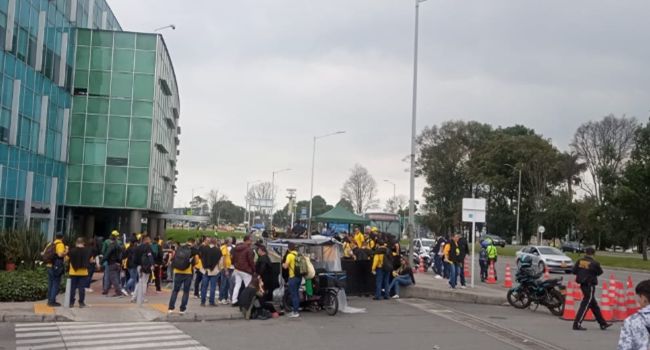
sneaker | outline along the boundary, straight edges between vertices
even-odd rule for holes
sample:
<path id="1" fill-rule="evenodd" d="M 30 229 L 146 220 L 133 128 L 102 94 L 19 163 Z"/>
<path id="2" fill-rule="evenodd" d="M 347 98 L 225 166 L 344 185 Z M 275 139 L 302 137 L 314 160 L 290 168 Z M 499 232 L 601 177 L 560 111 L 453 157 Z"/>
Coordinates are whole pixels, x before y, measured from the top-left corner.
<path id="1" fill-rule="evenodd" d="M 170 314 L 172 314 L 174 310 L 172 309 L 168 309 L 167 313 Z"/>
<path id="2" fill-rule="evenodd" d="M 47 306 L 52 307 L 61 307 L 61 304 L 57 302 L 53 302 L 55 303 L 48 303 Z"/>
<path id="3" fill-rule="evenodd" d="M 300 314 L 296 312 L 291 312 L 288 316 L 288 318 L 296 318 L 300 317 Z"/>
<path id="4" fill-rule="evenodd" d="M 196 299 L 200 299 L 200 295 L 194 295 L 195 300 Z"/>
<path id="5" fill-rule="evenodd" d="M 461 285 L 460 288 L 462 289 L 466 289 L 468 288 L 464 285 Z"/>
<path id="6" fill-rule="evenodd" d="M 449 288 L 450 289 L 455 290 L 456 288 L 455 287 L 450 285 Z"/>
<path id="7" fill-rule="evenodd" d="M 87 305 L 84 303 L 79 303 L 79 308 L 85 308 Z"/>
<path id="8" fill-rule="evenodd" d="M 575 331 L 585 331 L 588 330 L 580 325 L 574 325 L 572 329 Z"/>
<path id="9" fill-rule="evenodd" d="M 396 294 L 391 298 L 394 299 L 399 299 L 400 298 L 398 294 Z"/>
<path id="10" fill-rule="evenodd" d="M 607 323 L 600 325 L 600 329 L 602 330 L 606 330 L 607 329 L 613 325 L 612 323 Z"/>
<path id="11" fill-rule="evenodd" d="M 124 289 L 121 290 L 122 295 L 127 296 L 132 296 Z"/>
<path id="12" fill-rule="evenodd" d="M 94 292 L 93 289 L 89 288 L 85 288 L 85 292 L 88 293 L 92 293 Z"/>
<path id="13" fill-rule="evenodd" d="M 435 277 L 433 278 L 438 279 L 443 279 L 443 277 L 439 275 L 435 275 Z"/>
<path id="14" fill-rule="evenodd" d="M 180 315 L 184 315 L 186 311 L 180 311 L 179 313 Z"/>
<path id="15" fill-rule="evenodd" d="M 206 304 L 205 303 L 201 303 L 200 306 L 202 307 L 206 307 Z"/>

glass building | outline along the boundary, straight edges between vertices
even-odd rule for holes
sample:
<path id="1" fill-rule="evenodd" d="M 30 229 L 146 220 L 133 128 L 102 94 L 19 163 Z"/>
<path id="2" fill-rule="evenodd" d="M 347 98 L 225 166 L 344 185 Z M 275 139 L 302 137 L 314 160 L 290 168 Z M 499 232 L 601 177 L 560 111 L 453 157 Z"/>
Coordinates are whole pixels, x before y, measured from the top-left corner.
<path id="1" fill-rule="evenodd" d="M 113 229 L 128 232 L 143 231 L 142 223 L 147 222 L 149 232 L 160 233 L 165 226 L 160 214 L 171 212 L 176 174 L 179 104 L 177 86 L 170 58 L 161 35 L 124 32 L 105 0 L 0 0 L 0 164 L 0 228 L 32 227 L 52 236 L 54 232 L 73 231 L 78 234 L 105 235 Z"/>

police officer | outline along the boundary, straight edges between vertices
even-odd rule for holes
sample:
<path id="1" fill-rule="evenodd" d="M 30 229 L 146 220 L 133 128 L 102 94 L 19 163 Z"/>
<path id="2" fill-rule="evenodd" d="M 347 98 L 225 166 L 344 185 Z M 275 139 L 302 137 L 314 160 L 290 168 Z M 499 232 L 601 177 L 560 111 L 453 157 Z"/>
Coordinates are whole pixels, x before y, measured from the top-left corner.
<path id="1" fill-rule="evenodd" d="M 583 298 L 573 324 L 573 330 L 584 331 L 587 329 L 582 327 L 582 323 L 588 310 L 590 308 L 603 331 L 613 325 L 607 322 L 603 317 L 599 306 L 595 297 L 595 290 L 598 283 L 597 277 L 604 273 L 600 265 L 594 258 L 595 249 L 590 247 L 585 250 L 585 256 L 577 261 L 574 266 L 573 272 L 576 276 L 576 282 L 579 284 L 583 294 Z"/>

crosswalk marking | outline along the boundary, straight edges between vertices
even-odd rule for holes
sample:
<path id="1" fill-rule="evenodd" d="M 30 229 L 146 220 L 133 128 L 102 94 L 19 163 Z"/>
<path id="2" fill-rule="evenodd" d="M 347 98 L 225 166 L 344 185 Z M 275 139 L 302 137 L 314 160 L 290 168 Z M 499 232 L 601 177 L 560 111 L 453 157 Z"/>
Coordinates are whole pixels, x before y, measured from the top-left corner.
<path id="1" fill-rule="evenodd" d="M 166 350 L 177 349 L 181 350 L 194 349 L 206 350 L 208 349 L 185 333 L 169 323 L 155 322 L 115 323 L 82 322 L 78 323 L 57 323 L 45 324 L 41 323 L 21 324 L 15 324 L 16 350 L 57 350 L 61 349 L 78 350 L 86 349 L 101 350 L 115 350 L 146 349 Z"/>

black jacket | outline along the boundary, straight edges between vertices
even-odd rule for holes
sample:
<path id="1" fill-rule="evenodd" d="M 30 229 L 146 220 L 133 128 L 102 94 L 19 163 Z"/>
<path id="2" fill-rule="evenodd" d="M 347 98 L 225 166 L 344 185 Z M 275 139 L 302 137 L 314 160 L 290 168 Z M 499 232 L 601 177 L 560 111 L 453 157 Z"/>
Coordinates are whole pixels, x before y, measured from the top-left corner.
<path id="1" fill-rule="evenodd" d="M 458 245 L 460 249 L 460 256 L 459 256 L 462 262 L 465 258 L 469 253 L 469 247 L 468 242 L 466 238 L 463 237 L 459 239 L 458 244 Z"/>
<path id="2" fill-rule="evenodd" d="M 597 277 L 603 274 L 603 271 L 599 263 L 590 256 L 586 256 L 576 261 L 572 272 L 576 275 L 576 282 L 582 285 L 587 285 L 594 286 L 598 285 L 598 281 Z"/>
<path id="3" fill-rule="evenodd" d="M 256 273 L 260 275 L 264 284 L 266 290 L 272 289 L 276 287 L 277 281 L 277 276 L 275 279 L 272 270 L 272 265 L 270 259 L 267 255 L 260 255 L 256 263 L 255 269 Z"/>
<path id="4" fill-rule="evenodd" d="M 135 259 L 134 264 L 135 262 L 136 266 L 141 266 L 142 264 L 142 257 L 146 254 L 150 253 L 153 255 L 152 249 L 150 244 L 144 244 L 144 243 L 139 245 L 139 246 L 135 248 Z"/>
<path id="5" fill-rule="evenodd" d="M 220 247 L 201 246 L 199 249 L 199 254 L 204 270 L 213 270 L 218 264 L 222 256 L 222 253 Z"/>
<path id="6" fill-rule="evenodd" d="M 459 246 L 454 240 L 450 240 L 449 244 L 450 244 L 449 256 L 449 260 L 452 262 L 457 264 L 462 263 L 464 258 L 461 258 L 462 251 Z"/>

